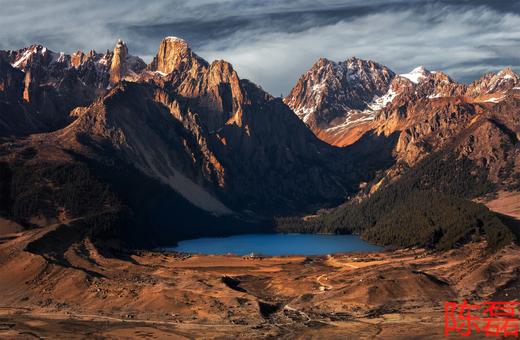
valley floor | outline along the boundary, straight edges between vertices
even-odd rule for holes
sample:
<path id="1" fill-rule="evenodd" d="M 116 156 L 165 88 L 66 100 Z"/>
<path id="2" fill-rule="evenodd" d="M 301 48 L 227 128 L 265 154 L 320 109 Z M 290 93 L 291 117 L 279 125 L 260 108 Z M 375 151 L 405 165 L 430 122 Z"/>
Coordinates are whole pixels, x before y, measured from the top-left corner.
<path id="1" fill-rule="evenodd" d="M 498 213 L 508 216 L 520 222 L 520 192 L 499 191 L 494 197 L 486 200 L 479 200 L 483 203 L 491 210 Z"/>
<path id="2" fill-rule="evenodd" d="M 318 257 L 287 257 L 245 258 L 237 256 L 186 255 L 150 252 L 115 253 L 96 247 L 88 240 L 73 244 L 62 255 L 33 249 L 33 253 L 24 250 L 27 244 L 42 237 L 54 227 L 0 237 L 0 338 L 26 339 L 41 338 L 63 339 L 100 338 L 196 339 L 203 338 L 340 338 L 443 338 L 444 326 L 443 301 L 513 300 L 520 298 L 520 246 L 511 246 L 495 254 L 485 253 L 485 242 L 475 243 L 444 253 L 433 253 L 420 249 L 364 254 L 349 254 Z"/>

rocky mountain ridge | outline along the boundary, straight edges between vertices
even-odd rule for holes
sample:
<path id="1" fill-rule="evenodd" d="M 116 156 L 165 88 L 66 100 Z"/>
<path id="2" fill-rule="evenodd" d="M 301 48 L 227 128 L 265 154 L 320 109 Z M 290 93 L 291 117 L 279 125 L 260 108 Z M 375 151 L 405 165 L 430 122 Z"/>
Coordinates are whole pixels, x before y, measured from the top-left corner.
<path id="1" fill-rule="evenodd" d="M 119 39 L 113 51 L 66 54 L 57 54 L 39 45 L 16 51 L 0 51 L 0 135 L 4 140 L 0 151 L 0 170 L 10 174 L 0 187 L 10 188 L 15 183 L 32 183 L 23 190 L 8 191 L 4 211 L 7 217 L 30 226 L 77 217 L 77 210 L 77 195 L 64 195 L 60 205 L 40 205 L 38 196 L 51 198 L 63 190 L 85 190 L 81 184 L 66 176 L 54 176 L 70 166 L 86 181 L 99 180 L 114 197 L 116 216 L 101 224 L 131 225 L 133 238 L 154 238 L 165 233 L 176 238 L 208 233 L 208 226 L 220 225 L 211 233 L 236 225 L 263 222 L 266 227 L 273 216 L 308 213 L 355 198 L 361 200 L 400 178 L 433 155 L 442 154 L 456 163 L 475 166 L 474 176 L 503 188 L 516 188 L 520 166 L 518 143 L 518 77 L 510 70 L 484 77 L 470 86 L 459 84 L 442 72 L 432 72 L 420 67 L 407 74 L 398 75 L 378 63 L 352 58 L 339 64 L 321 58 L 283 101 L 272 96 L 250 81 L 240 78 L 230 63 L 222 60 L 207 62 L 192 51 L 188 43 L 180 38 L 168 37 L 162 41 L 152 62 L 148 65 L 130 53 L 125 43 Z M 25 169 L 51 169 L 35 179 Z M 138 181 L 140 190 L 128 190 Z M 153 234 L 143 226 L 144 221 L 150 225 Z M 324 142 L 348 146 L 340 148 Z M 179 217 L 172 222 L 171 213 Z"/>
<path id="2" fill-rule="evenodd" d="M 490 249 L 500 248 L 518 239 L 517 227 L 505 216 L 493 214 L 486 208 L 475 203 L 488 201 L 504 192 L 516 193 L 520 188 L 520 117 L 520 91 L 518 77 L 511 69 L 507 68 L 495 74 L 489 74 L 470 85 L 458 84 L 442 72 L 431 72 L 420 66 L 409 73 L 395 76 L 385 96 L 388 100 L 370 115 L 370 119 L 355 125 L 326 126 L 323 130 L 314 130 L 316 135 L 332 144 L 346 145 L 346 150 L 355 147 L 368 136 L 387 139 L 395 161 L 392 166 L 380 172 L 371 181 L 360 184 L 358 193 L 342 205 L 306 218 L 279 219 L 278 229 L 285 232 L 356 233 L 368 240 L 379 244 L 405 247 L 416 246 L 443 249 L 450 249 L 485 235 Z M 348 110 L 344 112 L 347 120 L 358 111 Z M 338 91 L 334 86 L 320 91 Z M 329 114 L 325 109 L 323 116 Z"/>
<path id="3" fill-rule="evenodd" d="M 319 59 L 307 73 L 302 75 L 288 96 L 283 99 L 313 131 L 321 139 L 333 145 L 344 146 L 354 143 L 367 131 L 379 126 L 385 122 L 375 122 L 385 108 L 398 107 L 402 104 L 424 99 L 430 100 L 459 97 L 469 103 L 497 103 L 504 99 L 507 93 L 520 85 L 519 77 L 509 67 L 495 74 L 488 74 L 469 85 L 457 83 L 444 73 L 437 71 L 430 71 L 421 66 L 406 74 L 397 74 L 386 67 L 370 61 L 363 61 L 356 58 L 352 58 L 342 63 L 336 63 Z M 365 78 L 342 76 L 343 81 L 327 81 L 327 79 L 336 79 L 338 74 L 345 75 L 359 73 L 365 73 Z M 373 87 L 367 88 L 366 83 L 367 76 Z M 352 101 L 352 98 L 364 98 L 359 102 Z M 378 67 L 367 68 L 370 64 Z M 357 63 L 348 62 L 357 59 Z"/>
<path id="4" fill-rule="evenodd" d="M 5 122 L 0 131 L 0 135 L 26 135 L 31 133 L 51 131 L 65 126 L 71 122 L 69 112 L 76 107 L 87 106 L 100 96 L 106 93 L 109 88 L 124 78 L 136 76 L 136 72 L 140 72 L 147 66 L 140 58 L 129 55 L 125 43 L 119 40 L 113 51 L 108 51 L 103 54 L 91 51 L 86 54 L 79 50 L 71 55 L 63 53 L 56 53 L 41 45 L 34 45 L 15 51 L 0 51 L 0 62 L 4 71 L 3 76 L 17 82 L 10 85 L 11 97 L 9 101 L 10 110 L 19 112 L 16 118 Z M 26 122 L 23 127 L 14 123 L 18 120 Z M 15 97 L 12 89 L 22 89 L 17 91 Z"/>
<path id="5" fill-rule="evenodd" d="M 17 160 L 35 167 L 50 163 L 87 165 L 102 182 L 119 189 L 114 194 L 138 216 L 137 194 L 126 189 L 133 177 L 140 176 L 155 183 L 166 198 L 158 205 L 149 207 L 150 212 L 162 208 L 156 215 L 163 216 L 169 200 L 179 206 L 191 206 L 179 213 L 179 221 L 153 219 L 160 230 L 167 228 L 167 223 L 191 224 L 187 211 L 199 211 L 207 219 L 220 219 L 226 216 L 257 220 L 274 214 L 297 213 L 339 203 L 356 191 L 359 180 L 368 180 L 379 170 L 388 166 L 393 161 L 389 149 L 381 154 L 379 138 L 368 138 L 362 146 L 347 151 L 329 145 L 317 139 L 280 98 L 273 97 L 251 82 L 240 78 L 229 62 L 219 60 L 208 63 L 193 52 L 186 41 L 168 36 L 161 43 L 154 59 L 148 66 L 131 56 L 125 44 L 118 40 L 115 50 L 102 55 L 93 52 L 86 55 L 79 53 L 61 58 L 41 47 L 3 54 L 9 76 L 3 77 L 10 88 L 3 92 L 19 91 L 8 103 L 35 109 L 25 111 L 28 117 L 40 118 L 38 102 L 33 102 L 33 91 L 28 101 L 23 99 L 23 84 L 18 87 L 11 84 L 38 69 L 39 78 L 29 83 L 29 91 L 43 87 L 58 98 L 66 93 L 74 98 L 84 91 L 81 103 L 72 100 L 58 110 L 48 110 L 49 116 L 59 121 L 65 109 L 70 108 L 60 126 L 54 127 L 45 124 L 34 134 L 21 141 L 11 135 L 24 135 L 21 131 L 12 130 L 4 135 L 13 142 L 4 160 L 9 169 L 16 169 Z M 58 211 L 59 207 L 52 207 L 37 213 L 46 217 L 38 219 L 55 221 L 58 216 L 71 213 Z M 63 87 L 62 83 L 69 78 L 71 83 L 80 85 Z M 366 157 L 373 152 L 378 152 L 378 158 Z M 24 220 L 34 220 L 36 216 L 25 216 Z M 126 169 L 118 177 L 116 169 Z M 175 206 L 169 206 L 171 212 L 177 211 Z M 27 198 L 13 197 L 11 201 Z"/>

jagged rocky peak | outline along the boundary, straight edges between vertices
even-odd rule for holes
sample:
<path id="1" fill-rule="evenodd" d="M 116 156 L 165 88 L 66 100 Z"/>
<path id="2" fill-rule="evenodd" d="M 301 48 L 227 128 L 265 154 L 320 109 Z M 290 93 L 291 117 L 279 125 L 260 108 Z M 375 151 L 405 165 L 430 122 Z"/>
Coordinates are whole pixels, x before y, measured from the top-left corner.
<path id="1" fill-rule="evenodd" d="M 455 82 L 445 73 L 437 71 L 431 71 L 420 65 L 408 73 L 402 74 L 395 78 L 391 87 L 394 92 L 399 95 L 411 95 L 417 98 L 427 98 L 432 99 L 436 98 L 462 96 L 466 90 L 466 85 Z"/>
<path id="2" fill-rule="evenodd" d="M 156 71 L 165 74 L 169 74 L 178 69 L 182 69 L 184 64 L 191 64 L 195 60 L 202 63 L 202 59 L 197 56 L 190 48 L 188 43 L 183 39 L 175 37 L 167 37 L 162 40 L 156 56 L 149 67 L 152 71 Z"/>
<path id="3" fill-rule="evenodd" d="M 70 68 L 74 68 L 78 69 L 90 60 L 96 61 L 100 61 L 104 58 L 102 54 L 98 54 L 94 51 L 91 51 L 86 54 L 82 51 L 79 50 L 69 55 L 63 52 L 54 52 L 44 46 L 39 44 L 35 44 L 16 51 L 2 51 L 11 65 L 15 68 L 26 71 L 32 67 L 40 67 L 44 70 L 53 73 L 58 74 Z"/>
<path id="4" fill-rule="evenodd" d="M 353 57 L 341 62 L 336 63 L 325 58 L 321 58 L 316 61 L 309 71 L 301 76 L 296 85 L 284 100 L 306 124 L 315 130 L 332 127 L 336 125 L 369 119 L 366 117 L 349 117 L 354 112 L 358 113 L 368 109 L 374 100 L 385 95 L 388 91 L 392 80 L 395 76 L 394 72 L 382 65 L 372 61 Z"/>
<path id="5" fill-rule="evenodd" d="M 16 51 L 4 51 L 4 58 L 14 67 L 26 72 L 33 67 L 38 67 L 40 76 L 45 81 L 49 80 L 48 78 L 62 77 L 64 73 L 68 73 L 72 69 L 79 70 L 79 76 L 83 78 L 89 78 L 82 80 L 89 82 L 95 78 L 102 79 L 109 78 L 112 85 L 127 77 L 134 79 L 138 77 L 138 75 L 146 66 L 145 62 L 138 57 L 130 55 L 127 47 L 124 41 L 120 39 L 117 42 L 113 51 L 108 50 L 105 54 L 99 54 L 92 50 L 87 53 L 79 50 L 69 55 L 62 52 L 56 53 L 39 44 L 30 46 Z M 49 79 L 58 81 L 60 79 Z M 96 77 L 93 73 L 97 73 Z"/>
<path id="6" fill-rule="evenodd" d="M 32 64 L 37 63 L 43 65 L 47 65 L 54 62 L 60 62 L 62 63 L 67 61 L 67 56 L 63 53 L 55 53 L 50 50 L 46 47 L 39 44 L 35 44 L 28 47 L 26 47 L 17 51 L 9 51 L 9 59 L 12 66 L 19 69 L 23 70 Z"/>
<path id="7" fill-rule="evenodd" d="M 109 86 L 123 79 L 138 80 L 140 72 L 147 66 L 140 58 L 129 55 L 126 47 L 121 40 L 113 51 L 108 51 L 104 54 L 99 54 L 93 51 L 87 53 L 77 51 L 71 55 L 53 52 L 42 45 L 34 45 L 15 51 L 0 51 L 0 57 L 14 68 L 23 72 L 23 80 L 11 85 L 10 96 L 17 94 L 18 99 L 9 101 L 17 105 L 19 110 L 26 110 L 31 118 L 38 121 L 30 131 L 37 132 L 44 130 L 60 128 L 70 122 L 70 111 L 79 106 L 87 106 L 100 96 L 104 94 Z M 17 134 L 27 132 L 14 125 L 9 127 L 10 133 Z"/>
<path id="8" fill-rule="evenodd" d="M 447 82 L 455 82 L 450 76 L 445 73 L 441 71 L 435 71 L 433 72 L 429 75 L 435 79 Z"/>
<path id="9" fill-rule="evenodd" d="M 380 80 L 388 85 L 393 77 L 395 76 L 394 72 L 386 67 L 371 60 L 364 60 L 356 57 L 352 57 L 342 62 L 335 62 L 325 58 L 318 59 L 307 73 L 301 77 L 303 78 L 307 75 L 311 75 L 311 77 L 316 80 L 333 79 L 346 81 L 348 83 L 355 86 L 357 82 L 364 82 L 364 85 L 373 85 Z M 317 75 L 319 77 L 312 77 L 313 75 Z"/>
<path id="10" fill-rule="evenodd" d="M 126 44 L 122 39 L 118 39 L 118 40 L 114 48 L 112 61 L 124 61 L 129 56 L 128 49 L 128 48 Z"/>
<path id="11" fill-rule="evenodd" d="M 315 134 L 328 143 L 340 146 L 344 146 L 354 142 L 368 129 L 372 126 L 384 123 L 388 116 L 384 111 L 394 112 L 393 107 L 402 107 L 418 100 L 434 100 L 438 98 L 459 97 L 465 94 L 467 86 L 456 82 L 444 73 L 436 71 L 430 71 L 423 66 L 416 67 L 408 73 L 397 75 L 385 66 L 369 60 L 364 60 L 353 57 L 343 62 L 336 63 L 324 58 L 319 59 L 308 72 L 301 77 L 289 95 L 284 100 L 307 125 L 312 129 Z"/>
<path id="12" fill-rule="evenodd" d="M 111 53 L 109 52 L 105 55 L 96 53 L 96 51 L 92 50 L 85 54 L 83 51 L 79 50 L 71 54 L 70 59 L 71 66 L 77 69 L 84 65 L 87 61 L 96 61 L 100 62 L 105 65 L 108 65 L 107 59 L 110 59 Z"/>
<path id="13" fill-rule="evenodd" d="M 500 93 L 504 93 L 520 85 L 520 76 L 516 73 L 509 67 L 507 67 L 496 73 L 489 73 L 485 75 L 479 79 L 473 82 L 468 88 L 467 95 L 473 97 L 484 96 L 488 94 Z M 496 101 L 500 98 L 496 97 Z"/>
<path id="14" fill-rule="evenodd" d="M 227 124 L 235 123 L 240 125 L 242 121 L 241 107 L 244 103 L 244 94 L 239 77 L 230 63 L 223 60 L 216 60 L 210 64 L 195 54 L 190 48 L 187 42 L 182 39 L 174 37 L 166 37 L 161 43 L 156 56 L 147 69 L 157 74 L 162 78 L 159 82 L 167 82 L 170 90 L 181 96 L 194 99 L 204 111 L 199 117 L 210 130 L 216 130 Z"/>
<path id="15" fill-rule="evenodd" d="M 518 74 L 513 71 L 511 67 L 506 67 L 497 73 L 497 77 L 505 80 L 509 80 L 518 81 L 518 79 L 520 79 Z"/>
<path id="16" fill-rule="evenodd" d="M 126 60 L 128 57 L 128 49 L 126 45 L 122 39 L 118 39 L 118 40 L 115 46 L 111 62 L 110 73 L 110 83 L 115 84 L 119 82 L 124 76 L 126 72 Z"/>
<path id="17" fill-rule="evenodd" d="M 207 85 L 209 87 L 217 86 L 225 84 L 229 84 L 232 86 L 239 86 L 239 82 L 240 80 L 237 74 L 232 65 L 228 62 L 224 60 L 214 60 L 211 64 L 207 64 L 196 70 L 202 75 L 200 75 L 203 85 Z M 202 58 L 201 61 L 206 62 Z"/>
<path id="18" fill-rule="evenodd" d="M 82 51 L 78 50 L 71 55 L 71 65 L 76 68 L 77 68 L 85 62 L 88 58 L 86 54 Z"/>
<path id="19" fill-rule="evenodd" d="M 100 62 L 110 65 L 109 74 L 110 72 L 110 84 L 113 85 L 124 79 L 130 79 L 130 80 L 139 78 L 139 73 L 147 67 L 143 60 L 138 57 L 129 54 L 129 50 L 126 44 L 122 39 L 118 39 L 114 48 L 113 52 L 108 52 Z"/>
<path id="20" fill-rule="evenodd" d="M 351 80 L 357 76 L 360 76 L 369 82 L 376 82 L 379 80 L 383 83 L 388 84 L 395 75 L 394 72 L 385 66 L 375 62 L 371 60 L 365 60 L 354 57 L 351 57 L 344 62 L 344 64 L 349 71 L 350 79 Z"/>

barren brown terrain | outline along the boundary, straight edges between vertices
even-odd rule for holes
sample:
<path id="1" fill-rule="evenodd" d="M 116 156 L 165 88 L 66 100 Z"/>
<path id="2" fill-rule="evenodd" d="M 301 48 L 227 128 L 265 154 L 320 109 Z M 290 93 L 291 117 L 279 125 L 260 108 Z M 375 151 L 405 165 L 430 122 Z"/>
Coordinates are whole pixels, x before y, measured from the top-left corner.
<path id="1" fill-rule="evenodd" d="M 519 43 L 520 1 L 356 1 L 239 1 L 235 0 L 67 1 L 1 1 L 0 60 L 0 339 L 434 339 L 459 338 L 465 330 L 474 339 L 520 334 L 520 73 Z M 261 251 L 232 240 L 252 255 L 183 253 L 181 241 L 193 240 L 232 251 L 214 238 L 277 232 L 324 236 L 353 235 L 374 246 L 375 252 L 325 253 L 350 245 L 337 236 L 332 245 L 300 242 L 303 252 L 323 255 L 264 256 L 258 252 L 293 255 L 294 243 L 253 237 L 254 242 L 271 247 Z M 447 311 L 459 303 L 470 308 Z M 499 307 L 490 302 L 514 303 Z"/>
<path id="2" fill-rule="evenodd" d="M 520 192 L 515 192 L 499 191 L 496 196 L 491 199 L 482 201 L 489 209 L 501 214 L 509 216 L 517 220 L 520 220 Z"/>
<path id="3" fill-rule="evenodd" d="M 74 242 L 69 247 L 59 246 L 67 243 L 67 225 L 2 235 L 0 249 L 0 338 L 26 339 L 141 338 L 156 339 L 297 338 L 364 338 L 443 338 L 443 302 L 450 300 L 514 300 L 520 297 L 519 263 L 520 247 L 511 246 L 491 255 L 485 249 L 485 240 L 443 253 L 433 252 L 422 249 L 411 249 L 365 254 L 340 254 L 310 257 L 299 256 L 255 258 L 218 255 L 193 255 L 155 252 L 131 252 L 115 251 L 107 245 L 97 246 L 88 239 Z"/>

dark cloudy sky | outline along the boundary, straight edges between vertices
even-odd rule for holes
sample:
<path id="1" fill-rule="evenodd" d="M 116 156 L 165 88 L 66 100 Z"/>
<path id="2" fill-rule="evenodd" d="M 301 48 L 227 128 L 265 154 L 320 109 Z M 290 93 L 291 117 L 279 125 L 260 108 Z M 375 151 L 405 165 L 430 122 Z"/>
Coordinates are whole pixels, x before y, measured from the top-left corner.
<path id="1" fill-rule="evenodd" d="M 446 71 L 456 80 L 468 82 L 489 71 L 495 71 L 506 66 L 512 66 L 516 71 L 520 71 L 520 0 L 345 0 L 145 0 L 0 0 L 0 49 L 15 49 L 33 43 L 41 43 L 56 51 L 71 52 L 78 49 L 103 51 L 114 46 L 117 37 L 126 40 L 132 54 L 140 55 L 149 62 L 163 36 L 172 35 L 185 38 L 197 53 L 208 60 L 223 59 L 232 62 L 242 78 L 249 78 L 274 94 L 287 93 L 299 76 L 307 70 L 318 57 L 325 57 L 338 61 L 353 56 L 375 60 L 400 73 L 406 72 L 418 65 Z"/>

